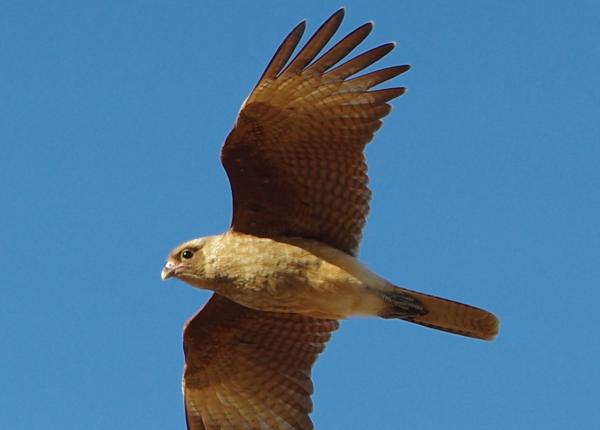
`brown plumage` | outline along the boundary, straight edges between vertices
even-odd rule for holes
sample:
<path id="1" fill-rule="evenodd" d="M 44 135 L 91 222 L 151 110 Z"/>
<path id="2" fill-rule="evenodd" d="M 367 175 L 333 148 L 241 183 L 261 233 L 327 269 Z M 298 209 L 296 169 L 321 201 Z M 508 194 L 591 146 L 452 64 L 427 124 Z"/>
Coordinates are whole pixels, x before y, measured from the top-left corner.
<path id="1" fill-rule="evenodd" d="M 254 311 L 215 294 L 198 314 L 189 321 L 184 330 L 184 347 L 186 359 L 184 395 L 186 400 L 186 415 L 189 429 L 249 428 L 253 429 L 266 428 L 272 429 L 285 428 L 307 429 L 312 427 L 308 414 L 313 410 L 310 396 L 313 390 L 310 374 L 312 365 L 330 337 L 330 333 L 338 328 L 338 321 L 317 319 L 295 314 Z"/>
<path id="2" fill-rule="evenodd" d="M 370 194 L 363 150 L 381 124 L 380 119 L 390 112 L 389 100 L 404 93 L 404 87 L 375 90 L 369 89 L 408 70 L 407 65 L 379 70 L 354 79 L 346 79 L 375 62 L 393 49 L 393 43 L 385 44 L 364 53 L 337 67 L 333 68 L 369 34 L 373 27 L 370 22 L 355 30 L 315 61 L 309 64 L 331 38 L 341 23 L 344 12 L 340 10 L 327 20 L 291 62 L 285 67 L 305 28 L 304 22 L 295 27 L 280 47 L 241 110 L 235 125 L 222 149 L 222 161 L 230 180 L 234 202 L 232 229 L 261 236 L 297 236 L 315 239 L 353 254 L 357 249 L 369 207 Z"/>
<path id="3" fill-rule="evenodd" d="M 202 310 L 188 322 L 184 331 L 185 368 L 183 385 L 188 430 L 245 429 L 311 429 L 311 367 L 340 320 L 357 314 L 403 319 L 421 325 L 479 339 L 492 339 L 498 331 L 498 320 L 486 310 L 398 287 L 364 268 L 355 257 L 369 207 L 370 194 L 363 150 L 390 110 L 389 101 L 405 92 L 404 88 L 371 89 L 409 69 L 409 65 L 396 66 L 354 76 L 393 50 L 393 43 L 381 45 L 342 63 L 348 54 L 362 42 L 372 29 L 371 22 L 358 28 L 324 53 L 320 53 L 339 27 L 345 11 L 341 9 L 332 15 L 292 59 L 305 27 L 304 21 L 294 28 L 281 45 L 243 106 L 220 154 L 232 188 L 233 210 L 231 229 L 224 234 L 191 240 L 177 247 L 168 258 L 161 277 L 175 277 L 196 287 L 210 289 L 216 292 Z"/>

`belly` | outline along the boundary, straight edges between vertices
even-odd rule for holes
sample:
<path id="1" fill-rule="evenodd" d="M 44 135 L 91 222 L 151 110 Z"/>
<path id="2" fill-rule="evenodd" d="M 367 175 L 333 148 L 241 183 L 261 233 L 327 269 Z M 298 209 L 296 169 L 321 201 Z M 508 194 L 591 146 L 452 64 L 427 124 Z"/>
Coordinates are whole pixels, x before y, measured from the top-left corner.
<path id="1" fill-rule="evenodd" d="M 376 293 L 368 288 L 361 279 L 331 258 L 325 259 L 321 253 L 311 247 L 319 247 L 318 243 L 310 242 L 310 246 L 249 236 L 235 243 L 235 252 L 228 252 L 216 259 L 219 266 L 215 277 L 209 288 L 240 304 L 257 310 L 296 313 L 319 318 L 341 319 L 351 315 L 375 315 L 381 305 L 381 299 Z"/>

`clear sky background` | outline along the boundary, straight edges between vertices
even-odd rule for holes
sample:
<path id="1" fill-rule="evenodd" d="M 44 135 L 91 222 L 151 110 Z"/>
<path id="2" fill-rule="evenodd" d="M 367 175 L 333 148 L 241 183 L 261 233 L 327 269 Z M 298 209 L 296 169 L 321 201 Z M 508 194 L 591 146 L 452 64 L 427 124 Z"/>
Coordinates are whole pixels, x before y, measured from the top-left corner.
<path id="1" fill-rule="evenodd" d="M 364 49 L 395 39 L 399 45 L 380 65 L 412 63 L 413 69 L 393 82 L 410 87 L 367 150 L 374 199 L 360 254 L 366 265 L 398 284 L 494 310 L 502 321 L 500 337 L 488 344 L 395 321 L 359 319 L 344 322 L 315 367 L 314 421 L 318 429 L 535 429 L 596 428 L 600 425 L 600 314 L 600 1 L 404 1 L 344 1 L 348 13 L 339 36 L 370 19 L 377 24 Z M 159 273 L 168 252 L 181 241 L 226 230 L 230 219 L 230 191 L 217 154 L 240 106 L 284 35 L 301 19 L 308 19 L 310 33 L 342 3 L 317 1 L 222 2 L 174 1 L 4 1 L 0 7 L 0 259 L 2 266 L 0 310 L 0 429 L 183 429 L 184 423 L 180 384 L 182 366 L 181 327 L 209 295 L 176 281 L 161 283 Z"/>

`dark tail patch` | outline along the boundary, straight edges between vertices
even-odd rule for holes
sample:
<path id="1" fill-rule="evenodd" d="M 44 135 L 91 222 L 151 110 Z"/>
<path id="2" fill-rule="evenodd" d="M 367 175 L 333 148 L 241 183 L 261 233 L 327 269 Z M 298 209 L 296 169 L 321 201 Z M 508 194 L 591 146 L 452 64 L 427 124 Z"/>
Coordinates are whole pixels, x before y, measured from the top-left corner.
<path id="1" fill-rule="evenodd" d="M 396 287 L 395 291 L 384 298 L 389 301 L 390 305 L 380 316 L 384 318 L 398 318 L 428 327 L 470 337 L 487 340 L 493 339 L 498 332 L 499 321 L 493 314 L 485 310 L 454 301 L 433 296 L 402 288 Z"/>
<path id="2" fill-rule="evenodd" d="M 385 294 L 383 298 L 389 305 L 378 315 L 381 317 L 386 319 L 397 318 L 408 318 L 425 315 L 427 311 L 419 300 L 405 293 L 398 289 L 390 293 Z"/>

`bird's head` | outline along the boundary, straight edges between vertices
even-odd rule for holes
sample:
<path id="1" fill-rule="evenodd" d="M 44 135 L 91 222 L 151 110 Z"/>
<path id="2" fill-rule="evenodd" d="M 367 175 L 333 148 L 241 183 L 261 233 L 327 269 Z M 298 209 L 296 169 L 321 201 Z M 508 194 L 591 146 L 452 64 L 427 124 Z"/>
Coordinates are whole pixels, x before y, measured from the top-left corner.
<path id="1" fill-rule="evenodd" d="M 161 278 L 164 280 L 173 277 L 177 278 L 181 280 L 195 285 L 202 281 L 204 272 L 205 258 L 203 250 L 206 241 L 205 238 L 198 238 L 184 243 L 176 247 L 169 255 L 161 272 Z"/>

